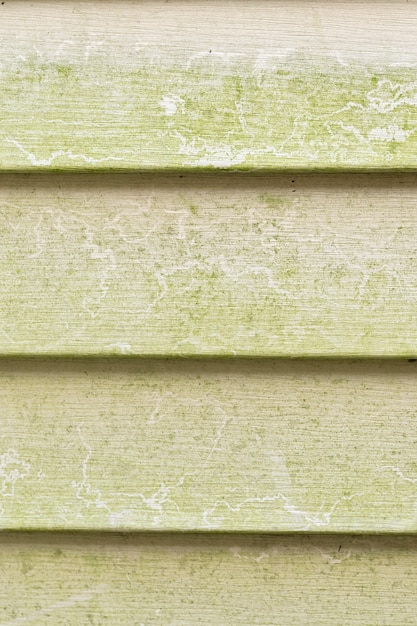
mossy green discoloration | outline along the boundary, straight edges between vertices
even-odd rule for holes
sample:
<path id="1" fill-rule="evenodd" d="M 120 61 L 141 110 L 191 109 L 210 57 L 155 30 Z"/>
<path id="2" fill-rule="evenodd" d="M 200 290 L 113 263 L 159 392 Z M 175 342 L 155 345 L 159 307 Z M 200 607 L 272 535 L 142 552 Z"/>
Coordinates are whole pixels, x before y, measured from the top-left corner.
<path id="1" fill-rule="evenodd" d="M 91 534 L 73 535 L 69 534 L 39 535 L 22 533 L 2 536 L 0 547 L 0 621 L 5 626 L 14 626 L 27 622 L 42 626 L 69 626 L 115 624 L 174 626 L 194 626 L 200 622 L 208 626 L 306 626 L 331 626 L 342 624 L 348 626 L 391 625 L 414 626 L 417 585 L 415 566 L 417 547 L 414 537 L 352 537 L 344 535 L 333 537 L 277 537 L 132 534 L 128 536 Z M 30 558 L 31 571 L 25 571 L 22 564 Z M 56 545 L 63 551 L 59 556 L 55 551 Z"/>
<path id="2" fill-rule="evenodd" d="M 208 626 L 285 626 L 384 625 L 414 626 L 417 588 L 416 563 L 416 540 L 412 537 L 352 537 L 343 535 L 334 537 L 277 537 L 132 534 L 128 536 L 91 534 L 85 535 L 55 534 L 43 535 L 22 533 L 2 536 L 0 540 L 0 621 L 5 626 L 14 626 L 27 622 L 42 626 L 96 626 L 121 624 L 171 626 L 194 626 L 200 622 Z M 29 558 L 34 566 L 27 573 L 22 565 Z M 63 551 L 60 556 L 55 551 L 57 545 Z"/>
<path id="3" fill-rule="evenodd" d="M 73 73 L 73 69 L 74 68 L 69 65 L 57 65 L 56 68 L 57 71 L 60 76 L 67 78 Z"/>
<path id="4" fill-rule="evenodd" d="M 417 353 L 417 257 L 414 253 L 417 239 L 416 191 L 410 179 L 383 176 L 378 179 L 341 177 L 332 185 L 332 178 L 216 176 L 180 180 L 176 177 L 120 177 L 4 179 L 0 197 L 0 223 L 3 237 L 0 255 L 2 282 L 0 289 L 0 351 L 4 354 L 34 354 L 235 355 L 410 356 Z"/>
<path id="5" fill-rule="evenodd" d="M 146 361 L 111 359 L 86 361 L 26 360 L 0 362 L 2 427 L 0 433 L 0 528 L 7 529 L 201 530 L 275 532 L 308 531 L 321 532 L 416 532 L 417 490 L 415 456 L 417 392 L 415 382 L 416 364 L 405 362 L 329 362 L 270 360 Z"/>
<path id="6" fill-rule="evenodd" d="M 204 57 L 187 65 L 187 58 L 156 64 L 150 59 L 138 58 L 138 69 L 95 60 L 83 65 L 42 61 L 36 58 L 20 62 L 3 71 L 0 98 L 2 125 L 0 132 L 0 155 L 3 169 L 166 169 L 187 168 L 288 169 L 390 168 L 411 169 L 416 168 L 417 136 L 417 82 L 415 68 L 366 66 L 353 62 L 345 66 L 326 58 L 310 60 L 294 56 L 279 68 L 261 69 L 247 60 L 230 62 Z"/>

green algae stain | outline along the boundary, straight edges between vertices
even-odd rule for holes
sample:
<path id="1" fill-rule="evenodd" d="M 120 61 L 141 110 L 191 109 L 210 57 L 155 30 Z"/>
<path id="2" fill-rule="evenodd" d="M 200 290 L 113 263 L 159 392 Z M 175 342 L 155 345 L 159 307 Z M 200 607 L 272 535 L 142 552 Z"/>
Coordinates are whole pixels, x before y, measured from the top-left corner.
<path id="1" fill-rule="evenodd" d="M 220 61 L 202 62 L 191 67 L 177 63 L 156 65 L 145 61 L 134 70 L 96 61 L 84 66 L 66 63 L 49 63 L 33 58 L 19 62 L 3 74 L 0 101 L 4 121 L 0 132 L 0 155 L 4 169 L 48 168 L 53 169 L 195 168 L 204 169 L 277 169 L 294 168 L 319 169 L 414 168 L 417 142 L 417 83 L 414 69 L 403 67 L 382 69 L 355 64 L 340 66 L 326 58 L 313 61 L 299 59 L 278 69 L 257 69 L 253 63 L 244 62 L 224 64 Z"/>
<path id="2" fill-rule="evenodd" d="M 288 207 L 288 199 L 269 194 L 261 194 L 260 200 L 265 203 L 268 208 L 277 209 L 285 207 Z"/>
<path id="3" fill-rule="evenodd" d="M 73 69 L 71 66 L 67 65 L 57 65 L 56 68 L 57 71 L 60 76 L 67 78 L 73 73 Z"/>

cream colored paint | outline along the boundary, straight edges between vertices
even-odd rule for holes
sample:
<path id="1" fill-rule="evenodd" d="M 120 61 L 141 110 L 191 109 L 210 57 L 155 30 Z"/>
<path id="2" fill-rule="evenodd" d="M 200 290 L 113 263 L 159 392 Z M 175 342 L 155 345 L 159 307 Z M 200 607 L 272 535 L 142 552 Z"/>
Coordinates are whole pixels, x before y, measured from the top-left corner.
<path id="1" fill-rule="evenodd" d="M 133 359 L 47 360 L 0 361 L 2 388 L 0 400 L 0 526 L 4 529 L 68 529 L 191 530 L 277 532 L 304 531 L 325 532 L 413 532 L 417 529 L 416 402 L 416 364 L 405 361 L 365 362 L 282 360 L 139 360 Z"/>
<path id="2" fill-rule="evenodd" d="M 0 381 L 0 624 L 133 624 L 139 626 L 238 625 L 415 624 L 416 548 L 414 537 L 348 536 L 339 533 L 415 533 L 417 525 L 416 395 L 414 359 L 354 361 L 216 358 L 185 360 L 121 358 L 131 356 L 416 356 L 416 184 L 412 175 L 284 175 L 283 170 L 416 170 L 417 138 L 417 2 L 275 2 L 238 0 L 109 2 L 8 0 L 0 5 Z M 195 172 L 214 169 L 247 170 L 243 176 Z M 105 170 L 106 174 L 83 176 L 72 171 Z M 129 176 L 108 174 L 113 169 L 137 171 Z M 96 531 L 147 531 L 123 535 Z M 30 169 L 35 175 L 6 175 Z M 7 355 L 36 357 L 10 361 Z"/>
<path id="3" fill-rule="evenodd" d="M 298 175 L 262 176 L 219 174 L 205 175 L 168 175 L 4 176 L 0 190 L 0 220 L 2 244 L 0 248 L 0 351 L 4 354 L 249 355 L 414 356 L 417 352 L 417 219 L 416 215 L 417 189 L 413 175 Z"/>
<path id="4" fill-rule="evenodd" d="M 3 170 L 159 169 L 335 169 L 415 169 L 417 144 L 416 2 L 276 2 L 239 0 L 238 8 L 234 2 L 163 1 L 129 2 L 35 2 L 10 0 L 0 7 L 0 59 L 2 124 L 0 130 L 0 156 Z"/>
<path id="5" fill-rule="evenodd" d="M 23 534 L 2 534 L 0 541 L 0 625 L 5 626 L 32 624 L 39 626 L 72 626 L 128 624 L 136 626 L 193 626 L 197 624 L 239 626 L 340 626 L 414 626 L 417 588 L 417 546 L 415 537 L 389 537 L 313 536 L 295 537 L 265 536 L 149 535 L 51 534 Z"/>

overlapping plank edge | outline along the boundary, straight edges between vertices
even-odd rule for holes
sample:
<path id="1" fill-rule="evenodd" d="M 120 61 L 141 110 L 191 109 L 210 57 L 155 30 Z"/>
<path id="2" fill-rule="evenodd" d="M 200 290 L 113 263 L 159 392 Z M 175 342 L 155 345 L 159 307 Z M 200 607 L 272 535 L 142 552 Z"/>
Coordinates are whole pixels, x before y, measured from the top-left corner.
<path id="1" fill-rule="evenodd" d="M 5 529 L 72 529 L 291 532 L 413 532 L 417 531 L 416 408 L 417 404 L 416 363 L 396 361 L 211 360 L 129 360 L 116 358 L 100 360 L 0 360 L 1 393 L 0 398 L 0 526 Z"/>
<path id="2" fill-rule="evenodd" d="M 41 625 L 133 624 L 137 625 L 182 626 L 186 624 L 267 626 L 281 624 L 288 626 L 330 626 L 342 624 L 349 626 L 415 625 L 415 599 L 417 592 L 417 539 L 413 537 L 385 537 L 317 536 L 289 537 L 135 535 L 65 534 L 0 534 L 0 623 L 4 626 L 32 623 Z"/>
<path id="3" fill-rule="evenodd" d="M 415 59 L 417 52 L 417 3 L 413 1 L 380 2 L 294 1 L 239 0 L 237 4 L 221 0 L 199 1 L 159 0 L 103 2 L 71 0 L 39 2 L 9 0 L 0 6 L 1 113 L 0 159 L 2 171 L 31 170 L 113 169 L 144 170 L 232 168 L 269 170 L 302 169 L 417 169 L 417 80 Z"/>
<path id="4" fill-rule="evenodd" d="M 0 178 L 0 274 L 0 355 L 98 355 L 127 354 L 139 356 L 332 356 L 411 357 L 417 355 L 417 185 L 414 175 L 284 175 L 215 174 L 199 175 L 5 175 Z"/>

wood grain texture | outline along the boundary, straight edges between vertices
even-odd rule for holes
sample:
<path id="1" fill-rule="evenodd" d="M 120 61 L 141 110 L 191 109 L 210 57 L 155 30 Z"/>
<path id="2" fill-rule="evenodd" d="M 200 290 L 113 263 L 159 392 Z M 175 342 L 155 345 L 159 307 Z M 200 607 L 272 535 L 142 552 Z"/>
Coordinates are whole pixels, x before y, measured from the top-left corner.
<path id="1" fill-rule="evenodd" d="M 217 531 L 292 532 L 415 532 L 417 528 L 417 469 L 415 455 L 417 436 L 417 407 L 416 364 L 405 361 L 367 362 L 268 360 L 109 360 L 32 360 L 0 361 L 0 526 L 4 529 L 212 530 Z"/>
<path id="2" fill-rule="evenodd" d="M 417 78 L 415 61 L 417 52 L 417 2 L 408 0 L 355 2 L 238 0 L 185 1 L 61 1 L 37 2 L 9 0 L 0 6 L 1 121 L 0 136 L 0 160 L 2 170 L 61 169 L 199 169 L 222 168 L 261 169 L 415 169 L 417 144 Z"/>
<path id="3" fill-rule="evenodd" d="M 200 176 L 139 176 L 133 175 L 5 176 L 0 181 L 0 354 L 96 355 L 111 354 L 154 355 L 347 356 L 412 356 L 417 354 L 417 186 L 413 175 L 258 176 L 218 174 Z"/>
<path id="4" fill-rule="evenodd" d="M 193 626 L 197 624 L 239 626 L 340 626 L 415 626 L 415 599 L 417 592 L 417 545 L 414 537 L 291 537 L 120 535 L 8 535 L 2 534 L 0 540 L 0 623 L 4 626 L 17 626 L 21 624 L 80 626 L 110 624 L 131 624 L 135 626 Z"/>

